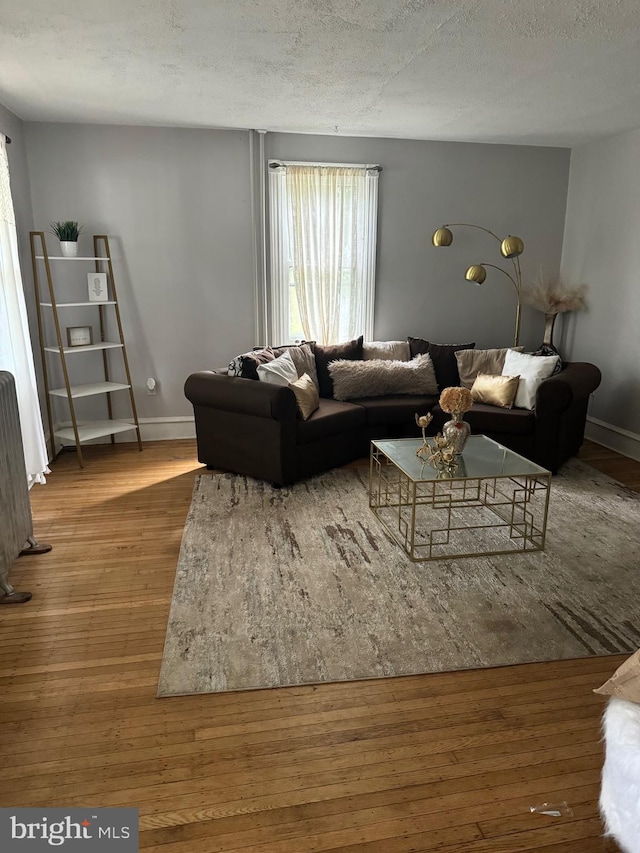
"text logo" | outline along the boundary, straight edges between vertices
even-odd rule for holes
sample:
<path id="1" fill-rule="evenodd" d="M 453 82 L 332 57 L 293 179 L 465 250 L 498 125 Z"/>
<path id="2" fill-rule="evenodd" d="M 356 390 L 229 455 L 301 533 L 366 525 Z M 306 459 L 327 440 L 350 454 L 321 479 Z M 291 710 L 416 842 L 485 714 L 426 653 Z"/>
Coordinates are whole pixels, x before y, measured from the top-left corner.
<path id="1" fill-rule="evenodd" d="M 0 808 L 0 850 L 9 853 L 39 853 L 43 851 L 59 850 L 80 853 L 139 853 L 139 821 L 138 808 L 105 808 L 99 809 L 65 808 Z"/>

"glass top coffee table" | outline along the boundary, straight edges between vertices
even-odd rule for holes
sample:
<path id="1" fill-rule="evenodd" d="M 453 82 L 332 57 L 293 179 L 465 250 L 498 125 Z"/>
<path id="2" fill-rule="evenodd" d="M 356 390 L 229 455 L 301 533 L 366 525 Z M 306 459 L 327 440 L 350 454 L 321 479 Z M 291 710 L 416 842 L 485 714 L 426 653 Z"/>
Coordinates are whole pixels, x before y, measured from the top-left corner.
<path id="1" fill-rule="evenodd" d="M 372 440 L 369 479 L 369 506 L 411 561 L 421 561 L 537 551 L 544 550 L 551 480 L 550 472 L 483 435 L 470 436 L 453 474 L 440 471 L 418 458 L 416 451 L 423 444 L 420 439 Z"/>

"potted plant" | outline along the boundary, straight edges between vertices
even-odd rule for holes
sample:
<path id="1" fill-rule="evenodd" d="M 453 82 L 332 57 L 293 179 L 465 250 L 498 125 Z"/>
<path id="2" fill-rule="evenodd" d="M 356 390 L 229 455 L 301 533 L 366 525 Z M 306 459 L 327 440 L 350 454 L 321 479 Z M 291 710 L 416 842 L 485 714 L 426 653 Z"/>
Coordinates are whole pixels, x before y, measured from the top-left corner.
<path id="1" fill-rule="evenodd" d="M 60 241 L 61 253 L 63 257 L 76 257 L 78 253 L 78 237 L 82 230 L 82 226 L 79 226 L 77 221 L 57 221 L 50 224 L 50 232 L 56 236 Z"/>

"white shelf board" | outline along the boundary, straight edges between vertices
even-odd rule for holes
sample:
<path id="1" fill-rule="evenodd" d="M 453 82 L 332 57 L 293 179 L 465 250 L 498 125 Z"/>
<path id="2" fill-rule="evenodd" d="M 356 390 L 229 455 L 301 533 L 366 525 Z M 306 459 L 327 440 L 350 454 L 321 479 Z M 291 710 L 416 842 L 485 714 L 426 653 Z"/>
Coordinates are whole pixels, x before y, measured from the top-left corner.
<path id="1" fill-rule="evenodd" d="M 57 256 L 53 256 L 49 255 L 47 259 L 52 260 L 77 261 L 106 261 L 109 259 L 105 257 L 93 257 L 79 256 L 73 257 Z M 36 255 L 36 259 L 44 259 L 45 255 Z"/>
<path id="2" fill-rule="evenodd" d="M 117 303 L 114 301 L 97 302 L 93 301 L 86 301 L 82 302 L 74 302 L 62 303 L 56 302 L 56 308 L 75 307 L 91 306 L 108 305 L 114 305 Z M 42 302 L 39 304 L 43 307 L 53 307 L 52 303 L 46 302 Z"/>
<path id="3" fill-rule="evenodd" d="M 88 441 L 94 439 L 130 430 L 136 430 L 135 423 L 128 422 L 117 420 L 103 420 L 82 423 L 78 423 L 78 431 L 80 442 Z M 67 427 L 59 428 L 54 430 L 55 435 L 61 439 L 69 442 L 75 445 L 75 438 L 72 425 Z"/>
<path id="4" fill-rule="evenodd" d="M 72 398 L 77 398 L 91 396 L 114 391 L 130 389 L 131 385 L 107 381 L 71 386 L 71 394 Z M 60 397 L 67 398 L 67 389 L 64 387 L 50 390 L 49 394 Z"/>
<path id="5" fill-rule="evenodd" d="M 114 348 L 122 348 L 123 344 L 112 342 L 100 342 L 102 343 L 88 345 L 69 347 L 63 347 L 64 354 L 91 351 L 96 351 Z M 56 346 L 54 347 L 44 347 L 46 351 L 58 353 L 60 349 Z"/>

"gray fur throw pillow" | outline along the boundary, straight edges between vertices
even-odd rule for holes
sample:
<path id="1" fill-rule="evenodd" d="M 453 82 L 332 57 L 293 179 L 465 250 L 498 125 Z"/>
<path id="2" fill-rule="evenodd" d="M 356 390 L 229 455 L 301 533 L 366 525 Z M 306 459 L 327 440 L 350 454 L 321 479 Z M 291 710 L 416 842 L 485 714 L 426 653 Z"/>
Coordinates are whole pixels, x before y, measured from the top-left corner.
<path id="1" fill-rule="evenodd" d="M 389 395 L 437 395 L 438 389 L 433 365 L 429 354 L 422 354 L 407 362 L 376 359 L 358 361 L 348 360 L 337 360 L 330 363 L 328 367 L 333 383 L 333 398 L 342 401 L 366 397 L 373 397 Z"/>

